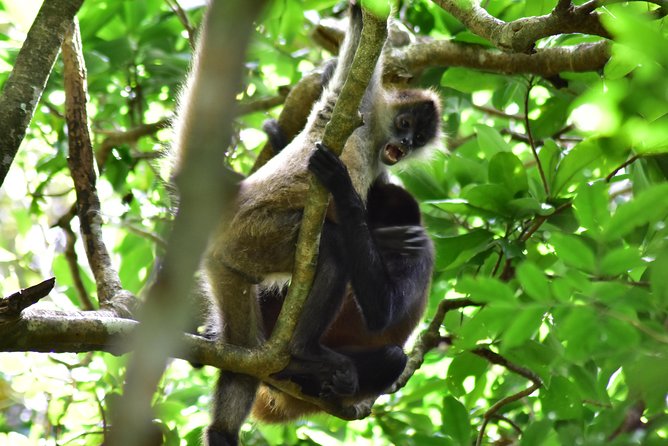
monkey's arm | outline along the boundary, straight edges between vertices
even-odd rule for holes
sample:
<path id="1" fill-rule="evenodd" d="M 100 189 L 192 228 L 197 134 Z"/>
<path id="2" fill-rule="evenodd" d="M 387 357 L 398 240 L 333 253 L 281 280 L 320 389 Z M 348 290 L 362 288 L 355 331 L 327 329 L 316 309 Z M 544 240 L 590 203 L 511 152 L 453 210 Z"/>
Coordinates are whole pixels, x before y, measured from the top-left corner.
<path id="1" fill-rule="evenodd" d="M 357 300 L 370 330 L 382 330 L 403 316 L 406 308 L 422 297 L 428 278 L 429 262 L 431 251 L 429 241 L 421 226 L 402 226 L 382 228 L 377 235 L 383 250 L 381 251 L 368 226 L 365 204 L 354 189 L 346 168 L 338 158 L 320 144 L 309 161 L 309 168 L 333 195 L 347 259 L 350 278 Z"/>

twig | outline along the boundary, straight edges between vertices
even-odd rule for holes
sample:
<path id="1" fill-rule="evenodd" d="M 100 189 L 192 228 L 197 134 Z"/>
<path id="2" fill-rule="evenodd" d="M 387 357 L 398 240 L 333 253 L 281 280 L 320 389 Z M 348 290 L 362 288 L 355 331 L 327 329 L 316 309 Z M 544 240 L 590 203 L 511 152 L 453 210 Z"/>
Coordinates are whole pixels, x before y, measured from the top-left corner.
<path id="1" fill-rule="evenodd" d="M 524 99 L 524 120 L 529 144 L 537 166 L 546 195 L 549 199 L 550 193 L 549 187 L 536 147 L 536 145 L 533 138 L 529 116 L 529 100 L 530 92 L 533 86 L 533 79 L 530 79 L 527 88 Z"/>
<path id="2" fill-rule="evenodd" d="M 153 123 L 143 124 L 125 131 L 115 131 L 111 132 L 98 130 L 96 133 L 104 133 L 106 137 L 96 151 L 95 156 L 98 167 L 101 171 L 106 164 L 109 154 L 113 148 L 123 144 L 128 144 L 136 142 L 143 137 L 152 135 L 162 129 L 168 128 L 171 123 L 171 118 L 165 118 Z"/>
<path id="3" fill-rule="evenodd" d="M 52 277 L 38 284 L 21 290 L 8 296 L 4 299 L 0 299 L 0 314 L 3 318 L 14 317 L 18 316 L 22 311 L 48 295 L 55 285 L 55 277 Z"/>
<path id="4" fill-rule="evenodd" d="M 641 155 L 637 154 L 632 156 L 626 161 L 619 166 L 617 167 L 605 177 L 605 181 L 609 183 L 619 171 L 623 169 L 642 157 Z"/>
<path id="5" fill-rule="evenodd" d="M 572 206 L 572 204 L 570 201 L 561 205 L 555 209 L 555 212 L 548 216 L 539 216 L 535 218 L 533 223 L 529 229 L 521 235 L 519 240 L 523 242 L 527 241 L 542 225 L 546 221 L 551 217 Z"/>
<path id="6" fill-rule="evenodd" d="M 284 103 L 289 92 L 289 89 L 285 88 L 279 88 L 279 94 L 276 96 L 254 100 L 252 101 L 242 102 L 238 104 L 238 114 L 243 115 L 255 112 L 267 110 L 278 106 Z"/>
<path id="7" fill-rule="evenodd" d="M 620 435 L 626 433 L 631 432 L 638 429 L 644 425 L 642 418 L 645 408 L 644 402 L 638 401 L 629 408 L 625 415 L 624 419 L 617 429 L 606 440 L 611 441 Z"/>
<path id="8" fill-rule="evenodd" d="M 76 236 L 70 225 L 70 220 L 68 219 L 67 221 L 59 222 L 58 226 L 62 228 L 66 235 L 66 243 L 64 255 L 71 273 L 75 289 L 83 310 L 93 310 L 94 306 L 86 290 L 82 280 L 81 271 L 79 267 L 77 255 L 75 250 Z"/>
<path id="9" fill-rule="evenodd" d="M 188 41 L 191 49 L 195 49 L 196 45 L 196 30 L 191 24 L 186 13 L 180 5 L 178 0 L 165 0 L 165 1 L 181 23 L 186 31 L 188 35 Z"/>
<path id="10" fill-rule="evenodd" d="M 423 362 L 426 354 L 443 342 L 448 343 L 450 342 L 449 338 L 443 338 L 439 333 L 444 319 L 447 313 L 452 310 L 472 306 L 480 306 L 482 305 L 469 299 L 461 298 L 457 299 L 444 299 L 439 304 L 437 310 L 427 328 L 421 332 L 409 356 L 408 362 L 403 372 L 393 385 L 388 389 L 387 393 L 394 393 L 404 387 L 412 375 L 419 369 Z"/>
<path id="11" fill-rule="evenodd" d="M 486 114 L 503 118 L 513 120 L 520 120 L 524 122 L 525 116 L 521 115 L 509 114 L 491 107 L 482 106 L 480 105 L 472 104 L 473 108 L 481 111 Z"/>
<path id="12" fill-rule="evenodd" d="M 521 435 L 522 434 L 522 430 L 520 426 L 512 420 L 507 417 L 500 415 L 497 414 L 492 417 L 492 419 L 496 419 L 497 420 L 502 421 L 510 425 L 516 432 L 517 433 Z"/>
<path id="13" fill-rule="evenodd" d="M 472 352 L 493 364 L 499 365 L 531 381 L 532 385 L 528 388 L 517 393 L 509 396 L 498 401 L 486 411 L 483 417 L 483 422 L 479 431 L 476 442 L 476 446 L 481 446 L 486 427 L 489 422 L 503 406 L 518 400 L 529 395 L 542 386 L 542 381 L 539 376 L 530 370 L 509 361 L 502 356 L 486 348 L 478 348 L 472 351 Z"/>

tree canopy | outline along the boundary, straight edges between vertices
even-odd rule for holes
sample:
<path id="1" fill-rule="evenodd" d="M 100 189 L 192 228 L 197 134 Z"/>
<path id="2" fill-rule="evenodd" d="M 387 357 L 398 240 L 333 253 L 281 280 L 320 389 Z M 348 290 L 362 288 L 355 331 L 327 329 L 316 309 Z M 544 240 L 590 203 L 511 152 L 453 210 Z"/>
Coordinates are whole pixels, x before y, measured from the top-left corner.
<path id="1" fill-rule="evenodd" d="M 406 0 L 397 3 L 384 55 L 384 80 L 388 85 L 433 87 L 443 98 L 444 150 L 390 174 L 416 197 L 436 249 L 436 264 L 426 317 L 407 349 L 410 359 L 404 378 L 374 404 L 369 417 L 352 421 L 321 414 L 283 427 L 247 422 L 241 439 L 245 445 L 620 445 L 660 445 L 668 443 L 668 41 L 667 1 L 572 0 Z M 138 308 L 160 271 L 198 260 L 172 248 L 173 206 L 169 182 L 171 123 L 202 27 L 204 0 L 0 1 L 0 298 L 0 444 L 102 444 L 121 407 L 126 375 L 145 367 L 146 354 L 129 359 L 128 350 L 144 352 L 161 343 L 172 357 L 164 374 L 159 356 L 153 377 L 158 387 L 146 395 L 164 445 L 198 444 L 208 420 L 208 406 L 217 368 L 193 369 L 183 358 L 231 370 L 254 373 L 252 358 L 197 337 L 137 329 Z M 261 124 L 275 117 L 290 137 L 299 131 L 319 91 L 323 63 L 335 56 L 344 33 L 346 2 L 334 0 L 275 0 L 252 12 L 220 0 L 223 27 L 210 32 L 227 58 L 215 61 L 222 74 L 203 90 L 225 114 L 210 116 L 210 128 L 221 127 L 199 176 L 188 176 L 193 193 L 215 214 L 232 198 L 214 189 L 200 190 L 206 175 L 248 174 L 273 154 Z M 153 287 L 153 323 L 176 318 L 181 305 L 159 295 L 181 290 Z M 185 237 L 205 243 L 204 216 L 181 226 Z M 124 342 L 132 333 L 149 344 Z M 246 52 L 242 36 L 250 33 Z"/>

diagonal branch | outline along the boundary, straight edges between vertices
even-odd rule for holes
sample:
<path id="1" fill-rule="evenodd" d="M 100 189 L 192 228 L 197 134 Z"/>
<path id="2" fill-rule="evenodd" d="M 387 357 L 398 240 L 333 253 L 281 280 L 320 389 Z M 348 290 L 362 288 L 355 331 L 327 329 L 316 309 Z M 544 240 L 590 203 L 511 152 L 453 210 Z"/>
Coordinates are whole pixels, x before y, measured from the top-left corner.
<path id="1" fill-rule="evenodd" d="M 148 293 L 142 313 L 142 323 L 133 337 L 129 347 L 136 352 L 128 365 L 123 397 L 114 413 L 114 424 L 123 428 L 115 430 L 110 445 L 128 446 L 142 444 L 146 425 L 150 423 L 151 403 L 154 392 L 167 364 L 167 358 L 184 347 L 179 332 L 186 324 L 187 296 L 194 286 L 194 276 L 211 233 L 224 217 L 225 204 L 231 202 L 236 193 L 238 178 L 221 170 L 225 146 L 229 143 L 232 132 L 232 123 L 236 114 L 235 99 L 241 85 L 243 64 L 254 21 L 263 8 L 265 0 L 216 0 L 210 2 L 205 18 L 200 45 L 200 53 L 195 60 L 187 96 L 182 104 L 181 127 L 176 144 L 181 146 L 182 160 L 176 180 L 180 195 L 180 207 L 168 239 L 168 247 L 156 281 Z"/>
<path id="2" fill-rule="evenodd" d="M 488 40 L 495 46 L 504 51 L 515 53 L 532 53 L 538 40 L 545 37 L 562 34 L 580 33 L 610 38 L 609 33 L 604 29 L 596 12 L 587 8 L 573 6 L 570 2 L 560 1 L 550 14 L 539 16 L 521 18 L 510 22 L 506 22 L 494 17 L 472 0 L 433 0 L 440 6 L 459 20 L 471 31 Z"/>
<path id="3" fill-rule="evenodd" d="M 292 276 L 292 282 L 273 333 L 267 344 L 268 349 L 280 349 L 287 344 L 291 337 L 298 318 L 311 286 L 314 277 L 320 233 L 324 219 L 329 196 L 325 188 L 312 177 L 310 189 L 305 206 L 295 254 L 295 266 Z M 348 137 L 359 124 L 358 111 L 362 97 L 372 75 L 387 35 L 387 25 L 385 19 L 379 19 L 363 8 L 363 26 L 361 38 L 348 76 L 332 113 L 332 117 L 325 129 L 322 142 L 336 153 L 340 153 Z"/>
<path id="4" fill-rule="evenodd" d="M 476 446 L 481 446 L 487 425 L 491 419 L 495 417 L 497 412 L 504 406 L 531 394 L 542 386 L 542 381 L 539 376 L 532 371 L 526 368 L 513 363 L 502 356 L 486 348 L 478 348 L 472 351 L 472 352 L 493 364 L 499 365 L 531 381 L 532 385 L 523 390 L 498 401 L 486 411 L 483 417 L 483 421 L 478 434 L 476 442 Z"/>
<path id="5" fill-rule="evenodd" d="M 0 186 L 2 185 L 25 134 L 28 126 L 44 89 L 65 34 L 73 18 L 81 6 L 84 0 L 45 0 L 40 9 L 29 31 L 0 97 Z"/>

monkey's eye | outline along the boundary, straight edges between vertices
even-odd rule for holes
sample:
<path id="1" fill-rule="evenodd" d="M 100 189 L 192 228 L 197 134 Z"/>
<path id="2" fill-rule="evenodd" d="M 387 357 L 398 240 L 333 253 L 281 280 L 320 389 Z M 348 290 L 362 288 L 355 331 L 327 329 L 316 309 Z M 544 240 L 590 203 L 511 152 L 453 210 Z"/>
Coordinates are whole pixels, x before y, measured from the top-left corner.
<path id="1" fill-rule="evenodd" d="M 395 124 L 398 129 L 403 130 L 409 129 L 411 125 L 409 120 L 404 116 L 406 115 L 401 115 L 396 118 Z"/>
<path id="2" fill-rule="evenodd" d="M 420 145 L 422 145 L 425 141 L 423 134 L 419 133 L 417 133 L 414 137 L 416 143 Z"/>

